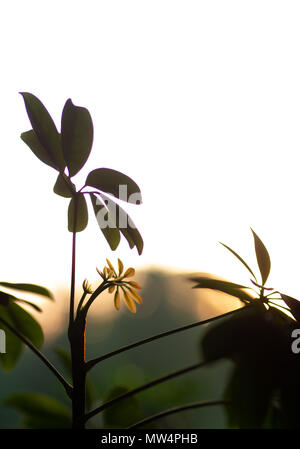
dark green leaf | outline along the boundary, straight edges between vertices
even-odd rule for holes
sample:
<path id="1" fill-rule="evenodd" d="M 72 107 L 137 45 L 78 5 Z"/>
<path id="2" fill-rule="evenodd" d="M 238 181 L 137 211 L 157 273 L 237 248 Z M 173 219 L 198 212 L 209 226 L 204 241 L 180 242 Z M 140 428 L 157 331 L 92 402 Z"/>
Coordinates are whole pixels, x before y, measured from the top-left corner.
<path id="1" fill-rule="evenodd" d="M 30 301 L 14 297 L 11 294 L 10 299 L 16 301 L 20 303 L 31 307 L 38 312 L 42 312 L 42 310 L 39 306 L 34 303 L 30 302 Z"/>
<path id="2" fill-rule="evenodd" d="M 270 258 L 267 250 L 262 242 L 255 232 L 251 229 L 254 239 L 256 255 L 257 260 L 262 279 L 262 285 L 264 285 L 267 280 L 268 277 L 270 272 L 271 264 Z"/>
<path id="3" fill-rule="evenodd" d="M 43 146 L 38 139 L 34 131 L 30 130 L 21 134 L 21 138 L 29 147 L 35 155 L 37 157 L 43 162 L 48 165 L 57 170 L 58 168 L 56 164 Z"/>
<path id="4" fill-rule="evenodd" d="M 141 255 L 143 250 L 143 245 L 144 245 L 142 237 L 140 233 L 137 228 L 131 228 L 130 226 L 127 228 L 120 228 L 120 230 L 123 235 L 127 241 L 131 249 L 135 246 L 136 246 L 139 255 Z M 119 209 L 122 209 L 119 207 L 118 205 Z"/>
<path id="5" fill-rule="evenodd" d="M 135 204 L 139 204 L 142 202 L 141 198 L 141 194 L 140 190 L 138 186 L 131 178 L 124 174 L 115 170 L 110 169 L 106 168 L 99 168 L 90 172 L 86 180 L 86 185 L 90 186 L 113 195 L 119 199 Z"/>
<path id="6" fill-rule="evenodd" d="M 52 294 L 49 290 L 44 287 L 38 285 L 32 284 L 22 283 L 18 283 L 0 282 L 0 285 L 9 288 L 22 291 L 36 294 L 44 296 L 52 300 L 54 299 Z"/>
<path id="7" fill-rule="evenodd" d="M 24 423 L 27 428 L 41 429 L 54 428 L 52 429 L 65 428 L 71 428 L 71 412 L 65 405 L 53 398 L 39 393 L 17 393 L 5 399 L 5 405 L 13 407 L 20 411 L 24 416 Z"/>
<path id="8" fill-rule="evenodd" d="M 107 208 L 94 194 L 90 194 L 90 196 L 94 211 L 98 224 L 102 232 L 110 247 L 114 251 L 118 247 L 120 240 L 120 234 L 119 230 L 115 227 L 108 227 L 110 226 L 102 227 L 102 218 L 108 223 L 112 223 L 112 218 L 110 217 L 110 213 Z"/>
<path id="9" fill-rule="evenodd" d="M 285 375 L 282 379 L 279 395 L 279 407 L 277 407 L 277 427 L 287 429 L 300 429 L 299 414 L 300 392 L 299 388 L 300 368 L 300 364 L 299 355 L 295 355 L 287 366 L 285 366 Z"/>
<path id="10" fill-rule="evenodd" d="M 93 123 L 89 112 L 86 108 L 74 106 L 70 98 L 66 103 L 63 110 L 61 126 L 62 146 L 64 157 L 71 177 L 75 175 L 84 165 L 88 158 L 92 147 L 93 139 Z"/>
<path id="11" fill-rule="evenodd" d="M 53 189 L 55 193 L 63 197 L 67 198 L 71 198 L 76 191 L 76 187 L 75 186 L 71 181 L 64 173 L 60 173 L 57 179 Z"/>
<path id="12" fill-rule="evenodd" d="M 250 302 L 255 301 L 251 294 L 244 290 L 246 287 L 242 285 L 229 282 L 204 276 L 196 276 L 189 279 L 197 284 L 192 288 L 205 288 L 220 291 L 222 292 L 238 298 L 243 301 Z"/>
<path id="13" fill-rule="evenodd" d="M 228 246 L 225 244 L 221 242 L 218 242 L 222 245 L 227 249 L 236 257 L 237 257 L 240 262 L 244 265 L 254 278 L 257 282 L 257 280 L 253 272 L 246 262 L 233 250 Z"/>
<path id="14" fill-rule="evenodd" d="M 254 357 L 263 360 L 267 357 L 270 364 L 277 362 L 285 357 L 285 354 L 290 354 L 291 338 L 290 326 L 292 322 L 290 318 L 275 308 L 266 309 L 262 303 L 258 303 L 244 307 L 244 309 L 226 319 L 219 320 L 217 324 L 209 326 L 207 331 L 201 343 L 205 359 L 209 361 L 225 358 L 234 359 L 241 356 Z"/>
<path id="15" fill-rule="evenodd" d="M 274 387 L 272 380 L 272 373 L 268 364 L 261 361 L 258 365 L 255 360 L 244 358 L 237 363 L 237 364 L 231 376 L 229 384 L 226 391 L 226 397 L 229 401 L 227 408 L 230 426 L 236 426 L 240 428 L 262 428 L 267 417 L 268 411 L 273 403 L 271 403 Z"/>
<path id="16" fill-rule="evenodd" d="M 109 212 L 108 216 L 111 220 L 111 224 L 112 228 L 115 227 L 121 232 L 127 241 L 131 249 L 135 246 L 139 254 L 141 254 L 143 250 L 143 240 L 140 234 L 132 220 L 130 216 L 117 204 L 105 195 L 99 192 L 98 196 L 102 201 L 105 204 L 106 208 Z M 99 225 L 101 216 L 98 215 L 97 217 Z"/>
<path id="17" fill-rule="evenodd" d="M 280 293 L 281 296 L 284 301 L 287 305 L 291 311 L 292 314 L 297 321 L 300 322 L 300 301 L 287 295 Z"/>
<path id="18" fill-rule="evenodd" d="M 41 145 L 46 149 L 49 158 L 52 162 L 54 167 L 60 171 L 63 171 L 66 165 L 64 159 L 61 145 L 60 136 L 52 119 L 45 107 L 38 98 L 31 94 L 22 92 L 21 94 L 23 97 L 28 115 L 34 131 Z"/>
<path id="19" fill-rule="evenodd" d="M 103 419 L 105 428 L 126 428 L 136 422 L 140 421 L 143 417 L 139 404 L 138 400 L 134 397 L 130 397 L 119 401 L 116 404 L 104 410 L 103 415 Z M 106 398 L 104 402 L 111 400 L 127 392 L 128 388 L 120 386 L 113 389 Z"/>
<path id="20" fill-rule="evenodd" d="M 11 296 L 7 293 L 3 292 L 0 291 L 0 305 L 5 306 L 7 306 L 9 302 L 9 297 Z"/>
<path id="21" fill-rule="evenodd" d="M 88 213 L 87 204 L 83 194 L 72 198 L 69 205 L 68 212 L 68 230 L 71 232 L 79 232 L 83 231 L 86 227 L 88 223 Z M 74 216 L 76 213 L 76 225 L 74 230 Z M 77 202 L 77 207 L 76 205 Z"/>
<path id="22" fill-rule="evenodd" d="M 6 307 L 0 306 L 0 318 L 4 319 L 9 324 L 26 337 L 38 348 L 40 348 L 43 342 L 43 332 L 38 322 L 26 311 L 12 300 Z M 1 327 L 6 333 L 6 340 L 7 352 L 0 357 L 0 362 L 5 370 L 9 370 L 12 369 L 20 356 L 23 348 L 23 344 L 16 335 L 15 336 L 1 321 Z"/>

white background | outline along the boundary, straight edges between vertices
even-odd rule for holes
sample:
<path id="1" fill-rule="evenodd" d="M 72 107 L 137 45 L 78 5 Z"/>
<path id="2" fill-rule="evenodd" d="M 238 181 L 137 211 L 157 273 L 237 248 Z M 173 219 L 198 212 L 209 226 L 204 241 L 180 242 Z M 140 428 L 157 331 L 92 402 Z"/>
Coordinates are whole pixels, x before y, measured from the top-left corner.
<path id="1" fill-rule="evenodd" d="M 91 209 L 89 226 L 78 238 L 78 283 L 85 277 L 95 279 L 95 266 L 103 267 L 106 256 L 114 262 L 118 256 L 128 265 L 143 267 L 158 265 L 185 271 L 207 271 L 241 282 L 247 282 L 248 275 L 237 261 L 218 244 L 219 239 L 233 247 L 254 267 L 255 261 L 250 225 L 267 245 L 272 259 L 271 285 L 300 298 L 299 273 L 300 234 L 299 228 L 300 72 L 300 6 L 298 1 L 169 1 L 163 0 L 139 1 L 11 1 L 2 4 L 0 17 L 1 49 L 1 122 L 0 181 L 1 191 L 0 276 L 3 280 L 43 283 L 49 287 L 69 282 L 71 236 L 67 229 L 67 200 L 52 194 L 57 172 L 39 161 L 20 139 L 20 133 L 31 128 L 19 91 L 31 92 L 41 99 L 60 128 L 60 116 L 65 101 L 70 97 L 76 105 L 88 107 L 93 118 L 95 134 L 92 154 L 88 164 L 75 180 L 80 188 L 89 170 L 99 167 L 115 168 L 131 176 L 142 188 L 144 205 L 127 208 L 144 237 L 145 247 L 142 257 L 130 250 L 126 241 L 113 254 L 99 231 Z"/>

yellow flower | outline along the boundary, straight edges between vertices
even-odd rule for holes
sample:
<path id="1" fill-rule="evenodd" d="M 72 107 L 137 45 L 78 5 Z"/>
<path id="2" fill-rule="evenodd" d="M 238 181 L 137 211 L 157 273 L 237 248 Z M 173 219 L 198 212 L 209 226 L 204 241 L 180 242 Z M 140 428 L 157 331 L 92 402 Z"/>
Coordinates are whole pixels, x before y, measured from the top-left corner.
<path id="1" fill-rule="evenodd" d="M 85 293 L 88 294 L 92 294 L 93 292 L 92 286 L 89 284 L 87 279 L 86 278 L 83 282 L 82 286 Z"/>
<path id="2" fill-rule="evenodd" d="M 135 281 L 127 281 L 127 278 L 135 276 L 135 269 L 131 267 L 129 268 L 123 273 L 124 269 L 124 265 L 120 259 L 118 259 L 118 274 L 112 264 L 107 258 L 106 260 L 108 265 L 104 267 L 102 272 L 97 269 L 98 272 L 102 279 L 109 284 L 108 289 L 109 293 L 114 293 L 114 306 L 118 311 L 120 307 L 121 292 L 123 295 L 124 301 L 129 310 L 133 313 L 136 313 L 136 304 L 134 303 L 142 304 L 142 299 L 136 290 L 142 287 Z"/>

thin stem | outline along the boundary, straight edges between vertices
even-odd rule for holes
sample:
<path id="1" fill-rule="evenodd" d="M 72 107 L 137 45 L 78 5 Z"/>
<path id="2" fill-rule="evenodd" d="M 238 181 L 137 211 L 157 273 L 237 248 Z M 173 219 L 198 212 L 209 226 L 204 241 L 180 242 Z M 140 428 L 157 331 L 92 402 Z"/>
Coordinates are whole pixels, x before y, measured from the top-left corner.
<path id="1" fill-rule="evenodd" d="M 212 400 L 208 401 L 204 401 L 187 404 L 183 406 L 180 406 L 169 409 L 158 413 L 142 420 L 129 427 L 128 428 L 128 429 L 132 429 L 140 427 L 162 418 L 182 411 L 205 407 L 208 406 L 225 405 L 229 401 L 221 400 Z"/>
<path id="2" fill-rule="evenodd" d="M 104 360 L 126 351 L 148 343 L 167 336 L 187 330 L 192 328 L 212 322 L 216 320 L 230 315 L 238 312 L 245 309 L 244 307 L 225 313 L 202 321 L 200 321 L 187 325 L 168 331 L 158 334 L 125 346 L 96 358 L 89 360 L 86 364 L 86 370 L 88 371 L 94 366 Z M 251 306 L 246 306 L 247 307 Z"/>
<path id="3" fill-rule="evenodd" d="M 77 209 L 78 201 L 76 196 L 73 197 L 74 201 L 74 216 L 73 223 L 72 244 L 72 257 L 71 278 L 70 299 L 69 325 L 69 334 L 74 321 L 74 305 L 75 289 L 75 285 L 76 263 L 76 235 L 77 213 Z"/>
<path id="4" fill-rule="evenodd" d="M 57 378 L 64 387 L 66 391 L 68 396 L 71 397 L 72 395 L 72 387 L 63 377 L 54 366 L 25 336 L 7 322 L 7 321 L 0 317 L 0 321 L 26 345 L 38 356 L 49 369 Z"/>
<path id="5" fill-rule="evenodd" d="M 266 295 L 265 294 L 265 298 L 266 298 L 272 295 L 276 294 L 280 294 L 280 292 L 276 291 L 274 291 L 270 293 Z"/>
<path id="6" fill-rule="evenodd" d="M 78 315 L 79 311 L 80 313 L 81 306 L 82 306 L 85 299 L 87 295 L 87 292 L 84 291 L 80 300 L 77 307 L 76 315 Z"/>
<path id="7" fill-rule="evenodd" d="M 118 402 L 134 395 L 145 390 L 174 378 L 187 373 L 191 371 L 205 366 L 207 362 L 200 363 L 194 364 L 180 370 L 178 370 L 167 375 L 163 376 L 141 386 L 131 390 L 103 404 L 85 415 L 85 421 L 86 421 L 107 408 L 110 407 Z"/>
<path id="8" fill-rule="evenodd" d="M 288 308 L 279 304 L 274 303 L 274 302 L 270 300 L 267 302 L 277 307 L 278 308 L 284 309 L 285 310 L 290 312 L 292 311 Z"/>
<path id="9" fill-rule="evenodd" d="M 86 317 L 88 310 L 92 304 L 95 299 L 106 289 L 108 288 L 109 284 L 107 284 L 104 280 L 93 293 L 90 297 L 81 311 L 85 314 Z"/>

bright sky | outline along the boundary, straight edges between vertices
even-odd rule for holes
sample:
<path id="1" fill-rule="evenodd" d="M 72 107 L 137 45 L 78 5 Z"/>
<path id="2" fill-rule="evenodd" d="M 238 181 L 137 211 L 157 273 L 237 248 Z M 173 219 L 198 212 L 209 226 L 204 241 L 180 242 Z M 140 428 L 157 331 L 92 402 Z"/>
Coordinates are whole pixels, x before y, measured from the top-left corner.
<path id="1" fill-rule="evenodd" d="M 141 186 L 144 205 L 127 207 L 145 239 L 144 255 L 138 256 L 124 241 L 113 254 L 98 229 L 91 209 L 88 229 L 78 236 L 78 281 L 95 278 L 95 265 L 102 267 L 107 256 L 114 262 L 119 255 L 126 265 L 141 266 L 159 265 L 184 270 L 212 272 L 239 282 L 247 282 L 248 275 L 235 259 L 218 244 L 219 239 L 235 249 L 254 266 L 253 246 L 250 225 L 269 248 L 272 261 L 271 285 L 300 298 L 299 276 L 300 228 L 299 202 L 300 100 L 300 5 L 298 1 L 195 1 L 189 0 L 113 1 L 10 1 L 2 5 L 0 18 L 2 83 L 0 115 L 1 125 L 1 262 L 1 279 L 11 281 L 43 283 L 50 288 L 69 281 L 71 236 L 67 229 L 67 201 L 51 192 L 56 179 L 56 172 L 36 159 L 19 137 L 22 132 L 31 129 L 19 91 L 31 92 L 42 100 L 60 128 L 61 109 L 67 99 L 90 110 L 94 124 L 94 145 L 89 162 L 76 179 L 80 188 L 89 170 L 100 167 L 109 167 L 125 172 Z"/>

